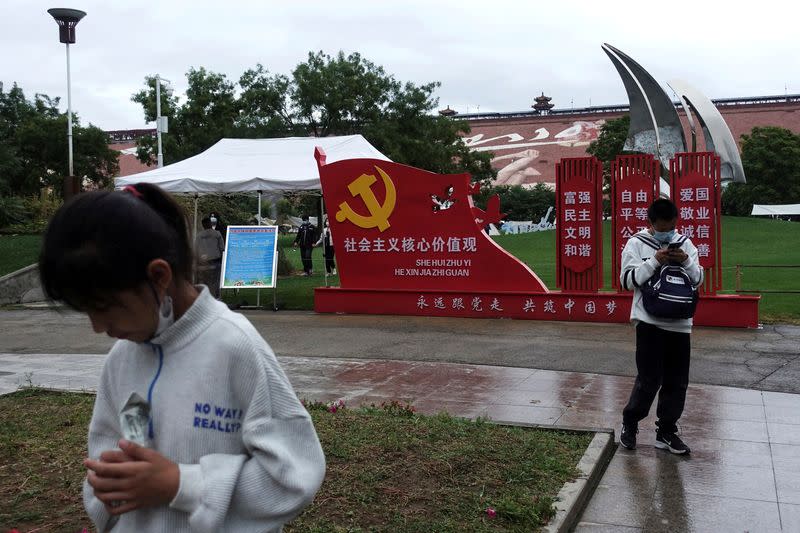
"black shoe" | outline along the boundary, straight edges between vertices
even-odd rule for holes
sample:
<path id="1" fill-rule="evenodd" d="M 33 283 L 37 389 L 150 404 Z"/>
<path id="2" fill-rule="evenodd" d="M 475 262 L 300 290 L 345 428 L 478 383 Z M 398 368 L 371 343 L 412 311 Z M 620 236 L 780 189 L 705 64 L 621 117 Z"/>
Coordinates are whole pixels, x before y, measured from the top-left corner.
<path id="1" fill-rule="evenodd" d="M 621 445 L 627 449 L 634 450 L 636 449 L 636 435 L 638 432 L 638 426 L 635 424 L 627 424 L 623 423 L 622 429 L 620 435 L 620 441 Z"/>
<path id="2" fill-rule="evenodd" d="M 655 447 L 661 449 L 667 450 L 674 454 L 690 454 L 690 448 L 674 433 L 664 433 L 657 431 L 656 436 Z"/>

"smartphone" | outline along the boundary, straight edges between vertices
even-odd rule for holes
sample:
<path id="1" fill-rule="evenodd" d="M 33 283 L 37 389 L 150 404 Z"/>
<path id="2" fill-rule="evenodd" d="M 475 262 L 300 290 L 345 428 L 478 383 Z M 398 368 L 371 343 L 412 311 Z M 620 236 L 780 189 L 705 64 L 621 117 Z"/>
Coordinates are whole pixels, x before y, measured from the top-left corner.
<path id="1" fill-rule="evenodd" d="M 680 248 L 682 243 L 671 243 L 667 246 L 669 250 L 678 249 Z"/>

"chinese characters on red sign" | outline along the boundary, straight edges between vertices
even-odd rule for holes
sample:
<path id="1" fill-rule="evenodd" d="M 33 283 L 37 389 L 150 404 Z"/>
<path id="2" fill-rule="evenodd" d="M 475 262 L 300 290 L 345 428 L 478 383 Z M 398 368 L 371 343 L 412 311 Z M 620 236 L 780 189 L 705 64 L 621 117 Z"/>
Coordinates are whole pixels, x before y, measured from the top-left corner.
<path id="1" fill-rule="evenodd" d="M 602 197 L 601 193 L 602 177 L 602 167 L 596 158 L 577 158 L 560 161 L 557 167 L 556 194 L 557 200 L 557 226 L 558 278 L 559 286 L 565 290 L 596 290 L 600 288 L 602 277 L 602 236 L 601 231 Z"/>
<path id="2" fill-rule="evenodd" d="M 721 253 L 721 206 L 720 157 L 713 153 L 678 153 L 671 165 L 671 182 L 672 198 L 679 212 L 677 227 L 678 232 L 690 238 L 697 249 L 701 267 L 705 269 L 705 280 L 703 291 L 712 294 L 722 287 Z"/>
<path id="3" fill-rule="evenodd" d="M 701 265 L 705 268 L 714 266 L 714 257 L 712 251 L 714 246 L 712 228 L 714 223 L 713 216 L 714 210 L 708 185 L 700 187 L 690 186 L 685 186 L 685 179 L 684 184 L 676 191 L 679 195 L 678 205 L 679 219 L 677 231 L 692 240 L 697 249 Z"/>
<path id="4" fill-rule="evenodd" d="M 635 190 L 621 186 L 619 192 L 619 197 L 618 201 L 619 209 L 616 215 L 617 220 L 616 234 L 619 238 L 621 246 L 620 245 L 616 253 L 620 253 L 628 239 L 638 232 L 647 229 L 648 225 L 648 208 L 653 200 L 651 191 L 641 187 L 636 188 Z"/>
<path id="5" fill-rule="evenodd" d="M 505 251 L 486 233 L 473 214 L 472 195 L 480 189 L 470 185 L 469 175 L 441 175 L 386 161 L 360 159 L 336 162 L 319 166 L 325 204 L 329 212 L 329 219 L 342 288 L 405 290 L 515 290 L 521 287 L 530 292 L 547 292 L 546 288 L 529 267 Z"/>
<path id="6" fill-rule="evenodd" d="M 409 313 L 416 311 L 428 314 L 445 313 L 449 316 L 473 316 L 482 315 L 496 317 L 510 317 L 519 316 L 547 318 L 554 320 L 615 321 L 625 321 L 628 317 L 630 303 L 626 298 L 618 302 L 617 298 L 612 296 L 584 296 L 555 294 L 531 296 L 502 294 L 492 295 L 469 295 L 453 293 L 444 295 L 426 293 L 417 295 L 413 303 L 417 309 L 408 309 Z M 410 298 L 408 304 L 413 305 Z"/>
<path id="7" fill-rule="evenodd" d="M 629 238 L 636 233 L 648 227 L 648 208 L 657 196 L 660 163 L 651 155 L 620 155 L 612 163 L 611 194 L 612 242 L 612 285 L 619 290 L 619 276 L 621 253 Z"/>

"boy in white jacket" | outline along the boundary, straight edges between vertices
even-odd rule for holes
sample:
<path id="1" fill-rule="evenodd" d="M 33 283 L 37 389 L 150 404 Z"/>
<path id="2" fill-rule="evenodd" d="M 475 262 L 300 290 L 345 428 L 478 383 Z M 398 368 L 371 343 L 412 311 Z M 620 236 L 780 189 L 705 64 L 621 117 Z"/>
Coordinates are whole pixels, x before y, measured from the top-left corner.
<path id="1" fill-rule="evenodd" d="M 699 264 L 697 248 L 689 240 L 675 232 L 678 215 L 677 207 L 668 199 L 657 199 L 647 211 L 651 227 L 631 237 L 623 248 L 620 281 L 623 288 L 634 292 L 630 318 L 636 329 L 636 353 L 637 377 L 628 403 L 623 411 L 623 425 L 619 442 L 628 449 L 635 449 L 639 421 L 646 417 L 657 393 L 659 397 L 657 411 L 658 416 L 655 446 L 677 454 L 689 454 L 691 449 L 677 436 L 677 422 L 683 411 L 688 383 L 692 319 L 673 319 L 653 316 L 644 309 L 641 288 L 665 264 L 681 264 L 694 286 L 699 286 L 703 280 L 703 271 Z M 669 247 L 670 243 L 681 243 L 679 247 Z"/>

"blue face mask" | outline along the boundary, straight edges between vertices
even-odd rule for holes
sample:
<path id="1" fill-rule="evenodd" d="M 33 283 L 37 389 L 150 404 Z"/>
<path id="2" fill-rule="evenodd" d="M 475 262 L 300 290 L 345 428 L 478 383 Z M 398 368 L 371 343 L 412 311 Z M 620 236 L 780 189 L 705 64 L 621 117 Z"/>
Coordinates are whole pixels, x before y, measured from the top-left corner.
<path id="1" fill-rule="evenodd" d="M 665 232 L 654 231 L 654 238 L 663 244 L 670 243 L 673 238 L 676 232 L 674 229 L 673 230 Z"/>

